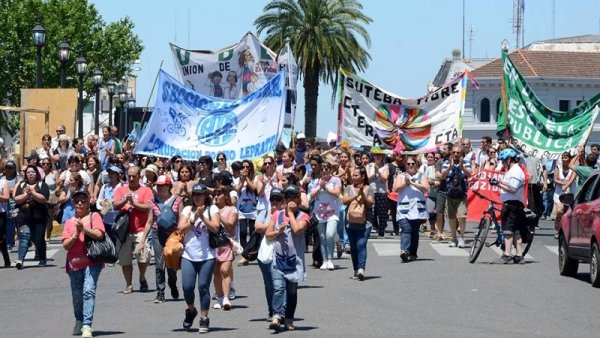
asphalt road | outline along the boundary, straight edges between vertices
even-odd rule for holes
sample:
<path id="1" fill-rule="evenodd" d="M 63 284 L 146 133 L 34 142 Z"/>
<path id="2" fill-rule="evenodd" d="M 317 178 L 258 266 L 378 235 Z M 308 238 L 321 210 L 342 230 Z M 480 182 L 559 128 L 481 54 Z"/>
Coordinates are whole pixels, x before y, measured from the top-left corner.
<path id="1" fill-rule="evenodd" d="M 541 222 L 542 229 L 538 231 L 526 265 L 505 265 L 489 264 L 500 255 L 493 248 L 485 248 L 476 264 L 468 264 L 467 249 L 448 248 L 446 244 L 434 244 L 421 236 L 418 261 L 404 264 L 400 262 L 398 238 L 370 240 L 367 264 L 367 279 L 362 282 L 350 280 L 352 269 L 349 255 L 335 261 L 337 269 L 333 271 L 308 270 L 308 281 L 300 285 L 297 313 L 297 331 L 278 333 L 287 336 L 353 337 L 414 336 L 509 337 L 513 336 L 586 337 L 597 336 L 600 291 L 589 286 L 588 266 L 581 266 L 577 279 L 558 276 L 556 242 L 550 222 Z M 38 268 L 33 261 L 27 262 L 25 270 L 0 269 L 0 303 L 4 309 L 0 318 L 0 337 L 65 337 L 70 335 L 74 323 L 68 277 L 64 271 L 65 252 L 56 241 L 50 247 L 52 258 L 48 267 Z M 182 337 L 197 336 L 198 318 L 190 333 L 181 328 L 185 307 L 183 300 L 172 301 L 167 290 L 167 303 L 153 304 L 155 292 L 122 295 L 125 286 L 120 267 L 106 267 L 100 276 L 93 330 L 95 336 L 136 337 Z M 235 267 L 235 284 L 238 296 L 231 311 L 210 310 L 210 335 L 228 337 L 261 337 L 273 335 L 265 320 L 266 308 L 261 276 L 257 266 L 253 264 L 247 267 Z M 152 291 L 155 286 L 152 266 L 147 275 Z M 138 276 L 137 267 L 134 271 L 134 282 Z M 472 237 L 472 232 L 468 231 L 467 238 Z"/>

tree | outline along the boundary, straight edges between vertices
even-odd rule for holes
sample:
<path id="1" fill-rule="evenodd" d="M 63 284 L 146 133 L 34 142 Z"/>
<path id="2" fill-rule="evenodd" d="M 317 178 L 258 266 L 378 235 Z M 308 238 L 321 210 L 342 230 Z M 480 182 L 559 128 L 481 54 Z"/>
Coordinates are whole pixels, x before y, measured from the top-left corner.
<path id="1" fill-rule="evenodd" d="M 305 132 L 308 137 L 316 137 L 317 103 L 320 80 L 333 86 L 337 84 L 339 66 L 353 72 L 365 70 L 371 55 L 359 44 L 358 37 L 363 39 L 370 48 L 370 38 L 365 26 L 372 22 L 371 18 L 362 13 L 363 6 L 356 0 L 274 0 L 267 4 L 264 9 L 265 13 L 256 19 L 254 23 L 259 34 L 264 31 L 266 32 L 265 44 L 274 50 L 280 50 L 285 43 L 286 39 L 290 39 L 292 50 L 298 62 L 305 92 Z"/>
<path id="2" fill-rule="evenodd" d="M 69 41 L 71 48 L 71 56 L 66 66 L 67 78 L 66 87 L 76 88 L 78 79 L 75 67 L 75 61 L 80 54 L 86 57 L 90 74 L 96 68 L 103 70 L 105 80 L 112 79 L 119 80 L 130 72 L 131 65 L 140 55 L 143 49 L 142 41 L 133 33 L 134 23 L 126 17 L 116 22 L 108 24 L 104 22 L 93 4 L 89 4 L 87 0 L 0 0 L 0 55 L 0 93 L 0 104 L 5 105 L 20 105 L 20 88 L 31 88 L 35 87 L 36 57 L 36 48 L 32 41 L 31 30 L 39 21 L 46 30 L 46 42 L 42 50 L 43 87 L 50 88 L 60 86 L 60 65 L 57 54 L 58 45 L 65 39 Z M 9 134 L 14 135 L 19 126 L 12 120 L 10 124 L 5 112 L 0 117 L 0 127 L 8 128 Z M 94 92 L 90 75 L 85 78 L 84 89 L 91 96 Z M 85 102 L 90 98 L 86 97 Z"/>

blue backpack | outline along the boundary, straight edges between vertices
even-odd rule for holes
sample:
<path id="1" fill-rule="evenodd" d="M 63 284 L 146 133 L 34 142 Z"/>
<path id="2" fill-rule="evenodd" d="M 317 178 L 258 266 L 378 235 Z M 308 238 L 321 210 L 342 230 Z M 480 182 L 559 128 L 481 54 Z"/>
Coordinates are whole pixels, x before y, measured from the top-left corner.
<path id="1" fill-rule="evenodd" d="M 160 209 L 160 213 L 156 221 L 158 227 L 162 230 L 168 230 L 172 227 L 177 224 L 178 219 L 177 215 L 173 211 L 173 206 L 178 198 L 176 197 L 171 200 L 171 203 L 157 203 L 158 208 Z"/>
<path id="2" fill-rule="evenodd" d="M 446 193 L 449 198 L 453 198 L 457 199 L 467 197 L 467 178 L 461 169 L 457 166 L 453 166 L 446 179 Z"/>

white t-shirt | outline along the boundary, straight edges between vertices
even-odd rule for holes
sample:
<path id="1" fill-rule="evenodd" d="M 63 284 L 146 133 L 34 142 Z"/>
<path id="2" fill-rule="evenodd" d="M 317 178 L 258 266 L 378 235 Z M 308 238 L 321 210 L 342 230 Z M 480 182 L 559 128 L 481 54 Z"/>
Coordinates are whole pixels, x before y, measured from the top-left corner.
<path id="1" fill-rule="evenodd" d="M 510 186 L 517 191 L 513 193 L 501 189 L 501 199 L 503 202 L 511 200 L 516 200 L 520 201 L 524 203 L 523 195 L 524 189 L 525 176 L 523 171 L 519 165 L 515 164 L 505 173 L 501 183 L 503 183 Z"/>
<path id="2" fill-rule="evenodd" d="M 63 182 L 63 186 L 68 189 L 69 185 L 69 181 L 71 176 L 71 171 L 69 170 L 65 170 L 67 171 L 62 172 L 60 176 L 60 180 Z M 80 170 L 79 173 L 81 176 L 83 180 L 84 186 L 87 186 L 86 187 L 90 184 L 92 179 L 91 178 L 88 173 L 84 170 Z"/>
<path id="3" fill-rule="evenodd" d="M 321 190 L 315 199 L 315 207 L 314 211 L 319 221 L 339 220 L 339 214 L 341 205 L 340 196 L 334 196 L 328 192 Z M 330 189 L 343 186 L 339 177 L 332 176 L 326 185 L 326 189 Z M 315 180 L 314 184 L 311 188 L 311 191 L 317 189 L 319 185 L 320 179 Z"/>
<path id="4" fill-rule="evenodd" d="M 182 215 L 188 218 L 192 222 L 193 226 L 185 235 L 184 240 L 184 250 L 182 257 L 191 261 L 199 262 L 215 258 L 215 249 L 211 248 L 209 244 L 208 237 L 209 237 L 207 225 L 200 219 L 196 220 L 195 218 L 195 214 L 192 210 L 192 206 L 187 206 L 182 210 Z M 212 205 L 204 211 L 204 217 L 207 218 L 212 217 L 220 212 L 216 205 Z"/>

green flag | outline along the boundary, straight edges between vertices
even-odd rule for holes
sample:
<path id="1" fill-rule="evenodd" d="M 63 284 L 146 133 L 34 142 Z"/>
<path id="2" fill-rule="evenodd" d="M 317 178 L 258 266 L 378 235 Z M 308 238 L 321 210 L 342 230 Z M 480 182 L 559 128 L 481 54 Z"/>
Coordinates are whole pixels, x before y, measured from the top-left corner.
<path id="1" fill-rule="evenodd" d="M 558 159 L 564 151 L 574 153 L 577 147 L 585 144 L 600 110 L 600 93 L 567 112 L 552 110 L 545 106 L 525 81 L 512 62 L 505 51 L 502 51 L 502 60 L 503 75 L 502 82 L 502 101 L 498 118 L 497 128 L 498 132 L 508 131 L 512 144 L 528 156 L 543 158 Z"/>

